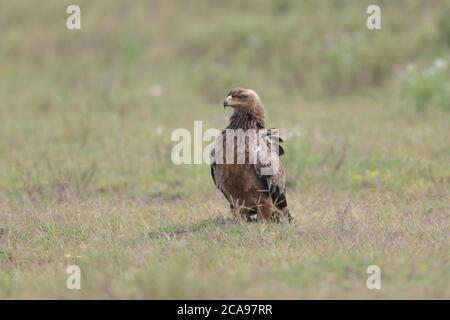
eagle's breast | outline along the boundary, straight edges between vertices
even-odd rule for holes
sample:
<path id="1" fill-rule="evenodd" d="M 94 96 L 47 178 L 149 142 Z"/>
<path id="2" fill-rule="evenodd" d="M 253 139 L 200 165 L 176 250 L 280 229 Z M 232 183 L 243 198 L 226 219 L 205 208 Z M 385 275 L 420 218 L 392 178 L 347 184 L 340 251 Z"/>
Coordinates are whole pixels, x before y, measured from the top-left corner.
<path id="1" fill-rule="evenodd" d="M 257 148 L 257 142 L 237 136 L 235 141 L 226 141 L 226 134 L 224 133 L 215 140 L 214 149 L 217 153 L 217 158 L 213 160 L 215 163 L 214 169 L 215 179 L 217 186 L 234 201 L 243 202 L 248 205 L 252 205 L 258 202 L 264 189 L 264 185 L 261 179 L 255 170 L 255 160 Z M 227 154 L 231 155 L 232 163 L 227 162 Z M 234 148 L 234 152 L 230 152 L 229 148 Z"/>

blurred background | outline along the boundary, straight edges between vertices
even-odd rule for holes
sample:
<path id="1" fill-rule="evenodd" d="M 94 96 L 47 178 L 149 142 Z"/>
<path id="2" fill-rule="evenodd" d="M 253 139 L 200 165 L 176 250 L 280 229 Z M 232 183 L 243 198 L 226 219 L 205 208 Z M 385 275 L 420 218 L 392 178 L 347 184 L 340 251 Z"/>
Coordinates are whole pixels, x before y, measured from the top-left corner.
<path id="1" fill-rule="evenodd" d="M 351 198 L 360 200 L 361 214 L 370 208 L 380 213 L 417 212 L 433 207 L 440 220 L 447 217 L 450 177 L 450 1 L 401 0 L 391 1 L 324 0 L 196 1 L 12 1 L 0 0 L 0 223 L 7 237 L 0 250 L 4 296 L 28 296 L 34 285 L 21 292 L 17 275 L 31 275 L 23 261 L 37 261 L 46 271 L 41 274 L 52 274 L 51 263 L 64 263 L 63 252 L 69 248 L 95 258 L 95 246 L 121 259 L 141 250 L 127 236 L 141 234 L 141 221 L 152 221 L 147 228 L 179 219 L 195 219 L 217 213 L 227 214 L 227 204 L 213 187 L 207 165 L 174 166 L 170 159 L 172 130 L 185 127 L 192 132 L 194 120 L 203 120 L 203 128 L 224 128 L 231 113 L 220 105 L 230 89 L 237 86 L 251 88 L 259 93 L 267 109 L 267 125 L 280 128 L 286 142 L 284 160 L 291 203 L 304 225 L 320 230 L 313 222 L 328 221 L 321 214 Z M 366 9 L 371 3 L 381 6 L 381 30 L 368 31 Z M 81 7 L 81 30 L 68 30 L 66 9 L 71 3 Z M 196 289 L 196 281 L 185 280 L 194 297 L 214 295 L 203 287 Z M 105 248 L 96 237 L 111 239 L 111 233 L 128 240 L 120 245 L 111 240 Z M 160 271 L 178 268 L 163 261 L 159 265 Z M 124 224 L 136 228 L 124 232 Z M 291 283 L 292 273 L 282 278 Z M 111 261 L 99 253 L 99 260 Z M 449 292 L 445 286 L 437 295 Z M 169 298 L 176 293 L 164 290 Z M 109 222 L 103 224 L 97 214 Z M 211 201 L 203 208 L 202 200 Z M 124 208 L 117 201 L 132 206 Z"/>
<path id="2" fill-rule="evenodd" d="M 450 97 L 448 64 L 450 43 L 450 1 L 264 1 L 232 1 L 224 3 L 205 1 L 136 1 L 133 5 L 120 1 L 78 1 L 82 15 L 82 30 L 68 30 L 65 26 L 68 1 L 44 1 L 38 5 L 30 1 L 2 1 L 0 50 L 1 137 L 0 188 L 20 187 L 22 174 L 29 171 L 30 179 L 42 183 L 49 163 L 55 163 L 60 175 L 69 174 L 75 167 L 85 172 L 103 162 L 99 183 L 109 187 L 130 182 L 129 177 L 148 180 L 149 175 L 163 173 L 172 144 L 154 146 L 151 139 L 157 135 L 157 141 L 167 143 L 173 128 L 191 128 L 193 120 L 203 120 L 205 128 L 225 126 L 229 115 L 219 108 L 228 89 L 238 86 L 252 88 L 260 94 L 268 110 L 268 124 L 293 132 L 297 129 L 311 135 L 311 117 L 324 117 L 321 126 L 339 128 L 339 135 L 349 136 L 349 122 L 366 121 L 365 131 L 374 120 L 384 124 L 395 121 L 426 119 L 429 123 L 443 117 L 448 119 Z M 382 7 L 382 30 L 372 32 L 366 28 L 366 6 L 376 3 Z M 369 145 L 375 133 L 366 132 Z M 148 166 L 164 167 L 156 172 Z M 448 129 L 440 133 L 448 138 Z"/>

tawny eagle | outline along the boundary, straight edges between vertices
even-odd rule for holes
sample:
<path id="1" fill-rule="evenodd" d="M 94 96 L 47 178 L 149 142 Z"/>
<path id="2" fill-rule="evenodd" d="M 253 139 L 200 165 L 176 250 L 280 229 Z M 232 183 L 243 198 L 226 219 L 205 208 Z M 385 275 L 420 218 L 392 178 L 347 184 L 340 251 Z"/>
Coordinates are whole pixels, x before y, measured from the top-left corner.
<path id="1" fill-rule="evenodd" d="M 290 223 L 293 219 L 287 206 L 284 170 L 279 158 L 284 152 L 280 145 L 283 141 L 278 135 L 278 130 L 273 128 L 266 128 L 265 121 L 265 110 L 261 100 L 256 92 L 250 89 L 236 88 L 229 92 L 223 104 L 224 108 L 231 107 L 234 111 L 225 130 L 216 139 L 211 150 L 211 172 L 215 185 L 223 194 L 229 203 L 232 212 L 248 220 L 256 219 L 261 220 L 274 219 L 278 221 L 280 217 L 285 216 Z M 231 151 L 230 159 L 227 158 Z"/>

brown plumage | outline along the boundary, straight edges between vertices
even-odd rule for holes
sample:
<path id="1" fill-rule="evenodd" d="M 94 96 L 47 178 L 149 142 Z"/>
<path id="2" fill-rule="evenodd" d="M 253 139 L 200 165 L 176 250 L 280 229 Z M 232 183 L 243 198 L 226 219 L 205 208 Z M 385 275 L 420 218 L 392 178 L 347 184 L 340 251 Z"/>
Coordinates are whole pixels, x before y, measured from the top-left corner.
<path id="1" fill-rule="evenodd" d="M 277 221 L 282 214 L 290 221 L 294 220 L 288 209 L 285 191 L 285 182 L 284 171 L 279 158 L 284 152 L 280 145 L 283 141 L 277 135 L 277 129 L 267 129 L 265 125 L 265 110 L 260 98 L 253 90 L 237 88 L 231 91 L 224 102 L 224 107 L 230 106 L 235 109 L 228 126 L 216 140 L 213 146 L 211 154 L 211 172 L 215 185 L 224 195 L 230 204 L 232 212 L 249 220 L 254 218 L 261 219 L 275 218 Z M 230 162 L 227 157 L 231 151 Z"/>

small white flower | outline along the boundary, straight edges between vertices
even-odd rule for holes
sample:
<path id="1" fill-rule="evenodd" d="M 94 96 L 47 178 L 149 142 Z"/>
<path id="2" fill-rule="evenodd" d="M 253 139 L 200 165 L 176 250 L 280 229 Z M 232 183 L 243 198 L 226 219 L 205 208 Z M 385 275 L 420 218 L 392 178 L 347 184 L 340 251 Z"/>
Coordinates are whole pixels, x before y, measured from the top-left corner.
<path id="1" fill-rule="evenodd" d="M 448 64 L 448 63 L 445 59 L 441 58 L 434 60 L 434 67 L 438 70 L 442 70 L 447 68 Z"/>
<path id="2" fill-rule="evenodd" d="M 152 95 L 154 97 L 159 97 L 163 95 L 164 91 L 164 89 L 162 85 L 157 84 L 150 87 L 150 95 Z"/>

